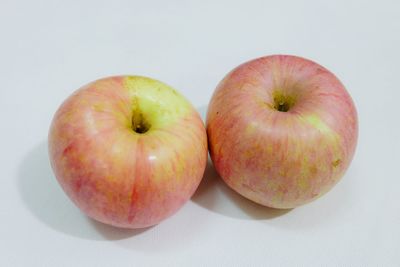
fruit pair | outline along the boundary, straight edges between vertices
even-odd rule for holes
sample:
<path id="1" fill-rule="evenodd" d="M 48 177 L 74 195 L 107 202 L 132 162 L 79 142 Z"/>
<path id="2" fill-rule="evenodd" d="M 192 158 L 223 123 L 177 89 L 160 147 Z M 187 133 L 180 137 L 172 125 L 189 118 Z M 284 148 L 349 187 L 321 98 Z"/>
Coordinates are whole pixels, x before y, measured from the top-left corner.
<path id="1" fill-rule="evenodd" d="M 316 199 L 333 187 L 343 175 L 351 162 L 357 141 L 358 127 L 356 110 L 350 96 L 337 78 L 322 66 L 302 58 L 291 56 L 269 56 L 250 61 L 231 71 L 219 84 L 208 107 L 206 130 L 197 112 L 187 100 L 171 87 L 149 78 L 134 76 L 123 76 L 101 79 L 87 85 L 77 91 L 64 102 L 55 114 L 49 133 L 49 154 L 52 167 L 61 186 L 74 203 L 87 215 L 101 222 L 124 228 L 140 228 L 156 224 L 176 212 L 192 195 L 200 183 L 207 161 L 207 138 L 213 163 L 223 180 L 233 189 L 247 198 L 263 205 L 276 208 L 292 208 Z"/>

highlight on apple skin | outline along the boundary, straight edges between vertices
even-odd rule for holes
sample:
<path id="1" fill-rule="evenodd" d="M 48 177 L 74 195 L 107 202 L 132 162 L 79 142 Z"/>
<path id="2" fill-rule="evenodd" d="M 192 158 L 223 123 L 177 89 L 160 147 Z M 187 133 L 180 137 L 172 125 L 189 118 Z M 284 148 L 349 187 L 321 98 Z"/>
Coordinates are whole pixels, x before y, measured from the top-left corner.
<path id="1" fill-rule="evenodd" d="M 137 76 L 116 76 L 95 81 L 83 87 L 70 96 L 59 108 L 54 117 L 50 128 L 48 140 L 50 162 L 59 183 L 72 201 L 87 215 L 101 222 L 123 228 L 142 228 L 157 224 L 177 211 L 192 195 L 201 181 L 207 161 L 207 139 L 204 125 L 199 115 L 189 102 L 174 89 L 163 83 L 149 78 Z"/>
<path id="2" fill-rule="evenodd" d="M 217 171 L 227 185 L 245 197 L 260 204 L 274 208 L 293 208 L 316 199 L 331 189 L 343 176 L 353 157 L 358 137 L 358 122 L 356 109 L 350 96 L 340 81 L 329 71 L 316 63 L 300 57 L 284 55 L 273 55 L 252 60 L 239 66 L 230 72 L 220 83 L 215 90 L 208 108 L 206 125 L 211 158 Z"/>

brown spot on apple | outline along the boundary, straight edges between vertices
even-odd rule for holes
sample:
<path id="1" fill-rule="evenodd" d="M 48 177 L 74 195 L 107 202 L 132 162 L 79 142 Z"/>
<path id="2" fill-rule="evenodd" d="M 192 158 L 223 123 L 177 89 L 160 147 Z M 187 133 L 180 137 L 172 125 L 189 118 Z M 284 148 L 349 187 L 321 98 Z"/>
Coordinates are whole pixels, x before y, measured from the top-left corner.
<path id="1" fill-rule="evenodd" d="M 316 174 L 318 170 L 316 166 L 317 165 L 312 165 L 310 168 L 310 172 L 313 176 L 314 175 Z"/>
<path id="2" fill-rule="evenodd" d="M 341 160 L 339 159 L 337 159 L 332 162 L 332 166 L 335 168 L 339 166 L 341 162 Z"/>

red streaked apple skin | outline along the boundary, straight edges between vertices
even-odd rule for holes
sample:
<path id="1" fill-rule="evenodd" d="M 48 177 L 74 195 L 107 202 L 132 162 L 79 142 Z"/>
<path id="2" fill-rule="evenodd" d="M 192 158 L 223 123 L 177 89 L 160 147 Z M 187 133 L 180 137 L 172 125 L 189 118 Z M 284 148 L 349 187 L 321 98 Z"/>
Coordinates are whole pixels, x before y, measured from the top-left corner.
<path id="1" fill-rule="evenodd" d="M 275 208 L 293 208 L 312 201 L 330 190 L 341 178 L 351 162 L 356 147 L 358 132 L 358 125 L 356 109 L 350 96 L 342 84 L 333 74 L 323 67 L 309 60 L 295 56 L 275 55 L 256 59 L 243 64 L 232 71 L 222 80 L 216 89 L 209 105 L 206 124 L 211 157 L 217 171 L 225 182 L 233 189 L 245 197 L 260 204 Z M 280 94 L 295 99 L 291 108 L 286 112 L 279 111 L 273 106 Z"/>
<path id="2" fill-rule="evenodd" d="M 181 96 L 171 88 L 157 81 L 147 78 L 135 76 L 119 76 L 98 80 L 80 89 L 67 99 L 56 112 L 49 133 L 49 153 L 51 164 L 58 181 L 71 200 L 87 215 L 101 222 L 123 228 L 140 228 L 154 225 L 176 212 L 192 195 L 198 186 L 203 175 L 207 159 L 207 141 L 205 128 L 196 110 Z M 136 98 L 136 87 L 143 85 L 165 93 L 161 96 L 143 91 L 151 103 L 146 100 L 146 105 L 159 105 L 171 98 L 172 103 L 165 103 L 166 110 L 156 107 L 160 114 L 152 115 L 156 121 L 157 116 L 166 116 L 142 135 L 132 131 L 132 107 L 141 97 Z"/>

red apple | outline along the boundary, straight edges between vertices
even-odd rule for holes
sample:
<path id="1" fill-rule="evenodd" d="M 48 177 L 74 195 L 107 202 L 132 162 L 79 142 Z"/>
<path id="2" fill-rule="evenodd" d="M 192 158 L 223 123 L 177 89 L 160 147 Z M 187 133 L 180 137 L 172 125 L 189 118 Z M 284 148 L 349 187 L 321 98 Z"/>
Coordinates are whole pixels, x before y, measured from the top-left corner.
<path id="1" fill-rule="evenodd" d="M 350 96 L 342 84 L 331 72 L 314 62 L 300 57 L 279 55 L 260 58 L 244 63 L 229 73 L 220 83 L 215 91 L 209 106 L 207 116 L 207 132 L 211 157 L 218 173 L 228 185 L 243 196 L 260 204 L 275 208 L 292 208 L 314 200 L 330 190 L 341 178 L 351 162 L 355 150 L 358 133 L 358 126 L 356 109 Z"/>
<path id="2" fill-rule="evenodd" d="M 207 141 L 205 128 L 201 119 L 197 112 L 185 98 L 172 88 L 158 81 L 148 78 L 136 76 L 121 76 L 102 79 L 89 84 L 77 91 L 64 102 L 55 114 L 50 130 L 48 142 L 51 165 L 61 186 L 74 203 L 87 215 L 103 223 L 125 228 L 141 228 L 156 224 L 176 212 L 192 195 L 200 183 L 207 162 Z"/>

